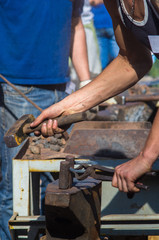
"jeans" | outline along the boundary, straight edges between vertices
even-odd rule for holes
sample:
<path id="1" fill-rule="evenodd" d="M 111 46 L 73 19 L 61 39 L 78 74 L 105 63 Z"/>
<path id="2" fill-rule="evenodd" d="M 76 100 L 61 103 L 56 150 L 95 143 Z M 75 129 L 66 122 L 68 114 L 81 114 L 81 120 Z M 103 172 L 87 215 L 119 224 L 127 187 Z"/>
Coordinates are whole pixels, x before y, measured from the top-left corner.
<path id="1" fill-rule="evenodd" d="M 14 123 L 20 117 L 25 114 L 33 114 L 36 118 L 41 112 L 38 110 L 23 98 L 14 90 L 9 86 L 4 83 L 0 85 L 0 159 L 2 166 L 2 180 L 0 183 L 0 240 L 9 240 L 11 239 L 8 226 L 8 221 L 13 214 L 12 191 L 12 159 L 17 153 L 21 146 L 14 148 L 7 148 L 3 140 L 3 137 L 6 132 Z M 67 95 L 65 92 L 65 84 L 58 84 L 60 85 L 42 86 L 17 86 L 18 89 L 22 91 L 25 95 L 33 101 L 40 107 L 44 109 L 57 102 L 63 99 Z M 46 176 L 49 178 L 49 175 Z"/>
<path id="2" fill-rule="evenodd" d="M 100 56 L 102 68 L 102 70 L 118 55 L 119 49 L 118 45 L 117 44 L 115 39 L 114 32 L 113 28 L 105 28 L 101 29 L 96 29 L 97 37 L 99 46 Z"/>

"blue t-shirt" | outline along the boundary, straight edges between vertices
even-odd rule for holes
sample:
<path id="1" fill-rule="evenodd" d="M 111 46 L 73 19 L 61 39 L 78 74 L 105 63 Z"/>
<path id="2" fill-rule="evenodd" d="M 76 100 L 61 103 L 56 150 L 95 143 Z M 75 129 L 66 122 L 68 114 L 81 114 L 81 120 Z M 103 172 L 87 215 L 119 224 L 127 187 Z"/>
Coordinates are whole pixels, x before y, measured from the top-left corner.
<path id="1" fill-rule="evenodd" d="M 99 29 L 106 28 L 111 28 L 113 27 L 111 18 L 104 4 L 99 4 L 99 5 L 92 7 L 92 11 L 94 15 L 94 22 L 95 28 Z"/>
<path id="2" fill-rule="evenodd" d="M 71 22 L 72 16 L 77 17 L 80 15 L 83 7 L 83 0 L 74 1 L 70 0 L 4 0 L 0 0 L 0 73 L 6 77 L 13 83 L 18 84 L 38 85 L 41 84 L 55 84 L 67 82 L 69 78 L 68 58 L 70 53 L 71 29 Z"/>

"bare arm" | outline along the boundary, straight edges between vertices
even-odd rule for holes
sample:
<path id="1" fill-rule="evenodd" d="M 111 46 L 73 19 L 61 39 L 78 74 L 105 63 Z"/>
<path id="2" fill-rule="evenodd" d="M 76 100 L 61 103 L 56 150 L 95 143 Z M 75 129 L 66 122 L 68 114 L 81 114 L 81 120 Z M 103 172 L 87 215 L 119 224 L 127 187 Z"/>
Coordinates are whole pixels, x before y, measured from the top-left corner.
<path id="1" fill-rule="evenodd" d="M 65 98 L 65 99 L 43 111 L 43 112 L 36 120 L 33 125 L 34 126 L 38 124 L 46 118 L 53 118 L 62 114 L 67 114 L 84 111 L 96 105 L 105 100 L 118 94 L 133 85 L 149 71 L 152 63 L 150 52 L 141 44 L 137 41 L 133 35 L 127 31 L 121 22 L 118 14 L 116 5 L 114 0 L 105 0 L 105 3 L 112 17 L 117 42 L 120 48 L 120 51 L 118 57 L 96 78 L 90 83 L 81 89 Z M 114 176 L 112 183 L 114 187 L 118 187 L 122 191 L 128 192 L 129 191 L 139 191 L 134 185 L 134 181 L 143 174 L 151 169 L 153 163 L 159 155 L 159 143 L 157 133 L 159 130 L 159 113 L 158 113 L 154 122 L 152 129 L 142 152 L 134 159 L 117 167 Z M 44 126 L 42 129 L 42 133 L 46 135 L 52 134 L 51 128 Z M 57 127 L 56 123 L 53 124 L 53 130 Z"/>
<path id="2" fill-rule="evenodd" d="M 123 164 L 116 167 L 115 172 L 112 183 L 113 186 L 119 188 L 120 191 L 129 192 L 129 191 L 133 192 L 137 192 L 140 190 L 135 187 L 134 182 L 145 173 L 150 171 L 154 162 L 155 162 L 159 155 L 159 141 L 158 137 L 159 129 L 159 110 L 158 110 L 151 130 L 145 145 L 143 149 L 137 157 Z"/>
<path id="3" fill-rule="evenodd" d="M 90 79 L 89 66 L 88 61 L 87 50 L 85 34 L 84 28 L 82 23 L 81 18 L 73 18 L 72 21 L 72 33 L 71 54 L 72 62 L 74 66 L 78 76 L 80 80 L 81 81 L 85 80 Z"/>
<path id="4" fill-rule="evenodd" d="M 126 192 L 131 191 L 137 192 L 140 190 L 135 187 L 134 182 L 141 176 L 145 173 L 151 170 L 153 164 L 159 155 L 159 143 L 158 139 L 159 125 L 159 111 L 158 111 L 148 138 L 144 147 L 140 154 L 135 158 L 123 164 L 116 167 L 115 172 L 112 183 L 113 186 L 119 188 L 120 191 Z M 121 35 L 120 33 L 118 38 L 118 27 L 116 21 L 116 17 L 114 22 L 113 20 L 117 41 L 120 47 L 120 53 L 122 56 L 127 58 L 129 63 L 136 72 L 136 77 L 139 79 L 148 71 L 151 66 L 151 60 L 150 53 L 147 53 L 147 50 L 142 49 L 140 52 L 137 45 L 142 48 L 143 46 L 137 44 L 137 42 L 133 40 L 134 43 L 130 42 L 131 45 L 127 42 L 125 38 L 127 34 L 124 34 L 125 30 L 122 26 L 119 29 L 119 31 L 123 31 Z M 114 15 L 110 11 L 114 8 L 110 8 L 109 1 L 111 0 L 105 1 L 105 3 L 109 10 L 111 15 Z M 145 60 L 140 58 L 139 55 L 142 51 L 144 54 Z M 145 66 L 141 64 L 144 62 Z M 134 37 L 131 34 L 130 37 Z M 135 51 L 133 52 L 130 51 Z"/>
<path id="5" fill-rule="evenodd" d="M 62 114 L 66 114 L 84 111 L 93 107 L 107 99 L 112 97 L 118 94 L 128 88 L 134 84 L 149 71 L 152 63 L 151 59 L 151 55 L 147 49 L 141 44 L 137 41 L 131 33 L 127 31 L 121 22 L 118 14 L 117 7 L 114 0 L 108 0 L 106 2 L 114 23 L 114 29 L 117 41 L 120 48 L 119 54 L 103 72 L 90 83 L 81 89 L 70 95 L 63 100 L 56 104 L 43 111 L 43 113 L 36 119 L 35 124 L 37 124 L 46 118 L 52 118 Z M 113 12 L 110 10 L 113 9 Z"/>
<path id="6" fill-rule="evenodd" d="M 86 110 L 102 102 L 103 101 L 116 95 L 133 85 L 148 72 L 152 64 L 150 52 L 140 43 L 139 43 L 131 33 L 127 31 L 121 22 L 118 14 L 116 5 L 111 3 L 111 1 L 108 1 L 111 6 L 113 10 L 112 17 L 114 21 L 114 28 L 116 37 L 120 50 L 118 57 L 96 78 L 89 84 L 75 93 L 68 97 L 59 104 L 63 109 L 66 114 L 69 112 L 77 112 Z M 116 6 L 116 11 L 114 10 Z"/>

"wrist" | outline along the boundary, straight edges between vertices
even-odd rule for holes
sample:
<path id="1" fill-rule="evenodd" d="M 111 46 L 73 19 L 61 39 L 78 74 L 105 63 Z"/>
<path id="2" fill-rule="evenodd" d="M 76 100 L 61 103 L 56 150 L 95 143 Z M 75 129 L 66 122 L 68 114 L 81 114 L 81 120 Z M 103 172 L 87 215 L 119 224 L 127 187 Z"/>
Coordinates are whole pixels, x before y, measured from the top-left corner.
<path id="1" fill-rule="evenodd" d="M 140 155 L 145 163 L 150 170 L 153 164 L 156 160 L 158 158 L 158 154 L 151 151 L 149 151 L 146 149 L 147 150 L 143 150 L 140 154 Z"/>

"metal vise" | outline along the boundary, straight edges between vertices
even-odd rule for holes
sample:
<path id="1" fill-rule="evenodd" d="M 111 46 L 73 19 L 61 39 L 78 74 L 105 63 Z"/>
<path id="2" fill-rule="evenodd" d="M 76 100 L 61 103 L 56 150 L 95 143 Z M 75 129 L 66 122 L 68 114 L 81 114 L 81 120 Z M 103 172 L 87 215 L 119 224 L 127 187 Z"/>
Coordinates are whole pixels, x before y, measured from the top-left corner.
<path id="1" fill-rule="evenodd" d="M 46 236 L 41 239 L 50 240 L 66 240 L 70 239 L 77 240 L 100 240 L 100 230 L 101 196 L 101 181 L 94 179 L 90 177 L 84 180 L 80 181 L 74 178 L 71 184 L 71 173 L 68 169 L 73 166 L 69 161 L 61 162 L 60 169 L 59 179 L 52 183 L 47 186 L 45 197 L 45 205 L 46 227 Z"/>

